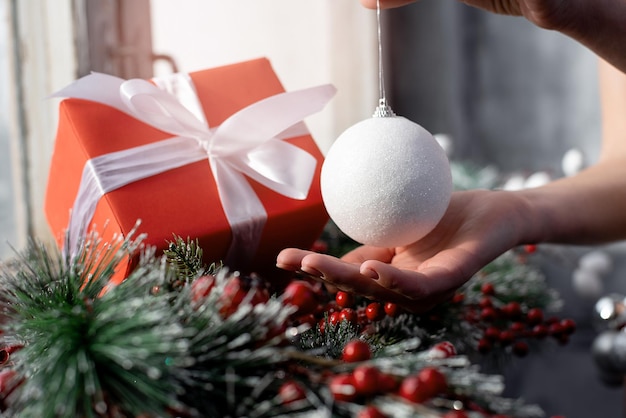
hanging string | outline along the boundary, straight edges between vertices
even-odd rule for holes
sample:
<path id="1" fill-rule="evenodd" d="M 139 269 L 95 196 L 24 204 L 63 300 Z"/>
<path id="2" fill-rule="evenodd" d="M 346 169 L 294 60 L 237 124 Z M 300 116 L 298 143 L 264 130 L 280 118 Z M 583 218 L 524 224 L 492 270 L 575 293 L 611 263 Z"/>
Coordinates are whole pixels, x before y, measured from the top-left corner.
<path id="1" fill-rule="evenodd" d="M 380 12 L 380 0 L 377 0 L 376 4 L 377 6 L 377 25 L 378 47 L 378 66 L 379 88 L 379 102 L 378 106 L 375 110 L 373 117 L 389 117 L 396 116 L 395 114 L 387 102 L 384 81 L 383 49 L 382 44 L 382 34 Z"/>
<path id="2" fill-rule="evenodd" d="M 379 70 L 378 74 L 379 80 L 379 99 L 386 102 L 384 79 L 383 53 L 382 44 L 382 34 L 380 14 L 380 0 L 377 0 L 377 29 L 378 51 L 378 64 Z"/>

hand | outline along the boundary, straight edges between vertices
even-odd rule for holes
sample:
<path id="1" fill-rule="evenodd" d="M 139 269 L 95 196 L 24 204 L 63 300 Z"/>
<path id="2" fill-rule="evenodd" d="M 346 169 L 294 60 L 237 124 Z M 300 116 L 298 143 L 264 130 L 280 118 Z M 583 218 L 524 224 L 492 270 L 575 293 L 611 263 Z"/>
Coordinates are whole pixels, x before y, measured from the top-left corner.
<path id="1" fill-rule="evenodd" d="M 376 300 L 395 303 L 411 312 L 424 312 L 452 296 L 455 290 L 486 264 L 507 250 L 524 242 L 532 229 L 527 223 L 533 219 L 524 198 L 514 192 L 475 190 L 453 193 L 449 208 L 436 228 L 425 237 L 405 247 L 381 248 L 362 246 L 338 259 L 331 256 L 297 249 L 285 249 L 277 256 L 277 267 L 292 271 L 301 271 L 318 278 L 328 284 L 342 290 L 357 293 Z"/>
<path id="2" fill-rule="evenodd" d="M 626 73 L 626 54 L 621 41 L 626 35 L 626 0 L 571 0 L 567 1 L 557 0 L 458 0 L 463 3 L 494 13 L 516 16 L 523 16 L 538 27 L 558 31 L 576 40 L 590 49 L 615 67 Z M 404 6 L 417 0 L 379 0 L 382 9 Z M 377 0 L 360 0 L 364 7 L 375 9 L 377 5 Z"/>
<path id="3" fill-rule="evenodd" d="M 530 21 L 541 27 L 558 30 L 566 26 L 574 15 L 572 13 L 573 8 L 575 2 L 564 2 L 556 0 L 458 0 L 462 3 L 488 11 L 499 14 L 517 16 L 524 16 Z M 379 0 L 381 9 L 395 8 L 416 2 L 416 0 Z M 377 0 L 360 0 L 362 5 L 368 8 L 375 9 L 377 6 Z"/>

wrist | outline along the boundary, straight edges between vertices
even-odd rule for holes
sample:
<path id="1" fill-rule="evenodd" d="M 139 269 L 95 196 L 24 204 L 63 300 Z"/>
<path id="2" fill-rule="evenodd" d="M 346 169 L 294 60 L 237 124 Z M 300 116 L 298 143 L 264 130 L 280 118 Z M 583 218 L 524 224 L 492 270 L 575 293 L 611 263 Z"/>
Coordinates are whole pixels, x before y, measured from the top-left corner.
<path id="1" fill-rule="evenodd" d="M 517 245 L 542 243 L 552 241 L 557 234 L 555 230 L 558 228 L 558 219 L 553 214 L 549 197 L 542 193 L 536 189 L 526 189 L 524 190 L 509 192 L 513 198 L 517 200 L 516 205 L 516 227 L 518 239 Z"/>

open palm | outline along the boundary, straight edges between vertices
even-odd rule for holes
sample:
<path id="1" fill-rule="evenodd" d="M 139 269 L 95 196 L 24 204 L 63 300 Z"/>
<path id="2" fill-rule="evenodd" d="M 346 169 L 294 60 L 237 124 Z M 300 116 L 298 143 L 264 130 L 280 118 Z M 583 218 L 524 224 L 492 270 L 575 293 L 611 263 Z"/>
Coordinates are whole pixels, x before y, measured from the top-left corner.
<path id="1" fill-rule="evenodd" d="M 479 190 L 453 193 L 449 208 L 438 226 L 427 236 L 407 246 L 392 248 L 361 246 L 339 259 L 331 256 L 297 249 L 285 249 L 278 256 L 277 265 L 283 269 L 295 271 L 300 270 L 319 278 L 328 284 L 343 290 L 350 291 L 372 298 L 396 303 L 408 310 L 415 312 L 426 311 L 447 298 L 485 264 L 523 241 L 524 233 L 523 221 L 528 219 L 523 199 L 512 192 Z"/>

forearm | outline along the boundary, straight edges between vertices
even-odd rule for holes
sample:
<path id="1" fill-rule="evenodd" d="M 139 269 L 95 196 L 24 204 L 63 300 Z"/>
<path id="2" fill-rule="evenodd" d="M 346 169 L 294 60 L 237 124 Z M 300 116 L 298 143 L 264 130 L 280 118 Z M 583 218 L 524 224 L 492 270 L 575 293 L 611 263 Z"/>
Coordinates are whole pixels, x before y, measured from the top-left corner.
<path id="1" fill-rule="evenodd" d="M 575 176 L 561 179 L 543 187 L 519 192 L 530 211 L 530 218 L 525 221 L 530 227 L 526 229 L 527 236 L 523 238 L 529 242 L 549 242 L 594 243 L 625 239 L 626 235 L 626 75 L 604 61 L 599 62 L 600 95 L 602 112 L 602 147 L 599 162 L 593 166 Z"/>
<path id="2" fill-rule="evenodd" d="M 521 243 L 543 242 L 577 244 L 594 244 L 626 239 L 626 158 L 616 158 L 609 161 L 602 162 L 572 177 L 560 179 L 540 188 L 528 189 L 516 192 L 525 202 L 530 211 L 526 215 L 525 223 L 529 227 L 524 229 Z"/>

